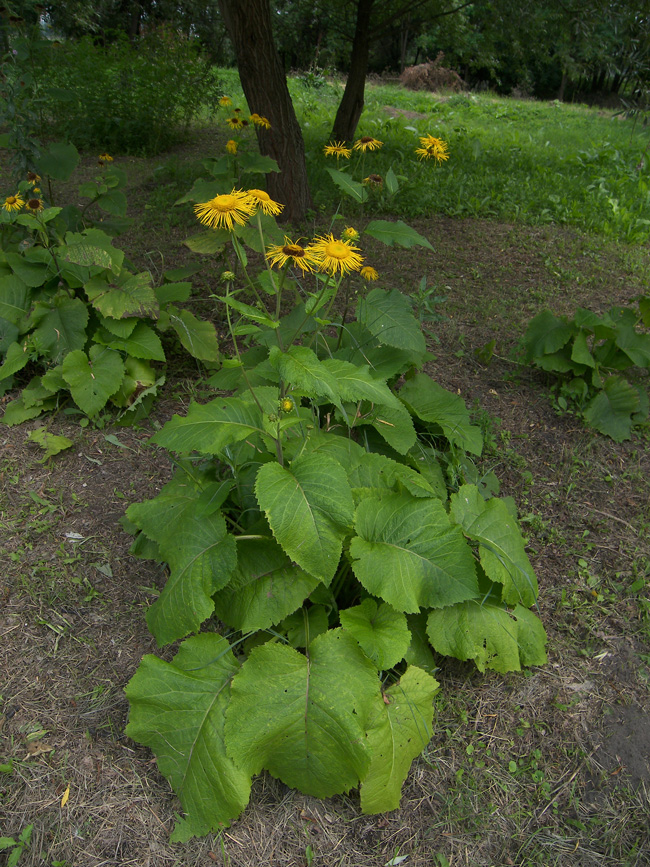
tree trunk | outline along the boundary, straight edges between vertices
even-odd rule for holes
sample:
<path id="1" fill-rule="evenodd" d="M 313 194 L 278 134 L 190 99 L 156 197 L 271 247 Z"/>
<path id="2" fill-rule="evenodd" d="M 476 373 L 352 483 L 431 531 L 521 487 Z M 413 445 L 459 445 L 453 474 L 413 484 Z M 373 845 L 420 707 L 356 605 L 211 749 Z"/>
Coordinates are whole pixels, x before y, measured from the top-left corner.
<path id="1" fill-rule="evenodd" d="M 343 96 L 336 115 L 330 138 L 335 141 L 348 141 L 353 140 L 364 104 L 365 81 L 367 72 L 370 41 L 370 21 L 371 11 L 375 0 L 357 0 L 357 15 L 350 68 Z"/>
<path id="2" fill-rule="evenodd" d="M 303 139 L 290 96 L 283 67 L 273 39 L 269 0 L 219 0 L 219 5 L 236 54 L 241 84 L 251 112 L 267 117 L 272 125 L 270 131 L 256 126 L 260 152 L 276 160 L 281 172 L 267 175 L 267 190 L 271 198 L 284 205 L 283 219 L 297 221 L 303 218 L 312 204 L 308 184 Z"/>

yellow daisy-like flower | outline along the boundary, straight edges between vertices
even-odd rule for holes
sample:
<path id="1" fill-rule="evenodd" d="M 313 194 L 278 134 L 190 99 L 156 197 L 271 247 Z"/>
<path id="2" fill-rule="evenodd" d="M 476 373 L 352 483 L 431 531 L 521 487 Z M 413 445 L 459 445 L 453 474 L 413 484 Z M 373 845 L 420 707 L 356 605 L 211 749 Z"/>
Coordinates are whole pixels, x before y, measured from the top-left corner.
<path id="1" fill-rule="evenodd" d="M 26 203 L 26 208 L 30 211 L 34 213 L 38 212 L 43 210 L 43 201 L 39 198 L 30 198 Z"/>
<path id="2" fill-rule="evenodd" d="M 30 171 L 27 174 L 27 179 L 29 183 L 33 184 L 37 184 L 41 179 L 41 178 L 37 173 Z"/>
<path id="3" fill-rule="evenodd" d="M 257 208 L 261 209 L 264 214 L 276 216 L 283 210 L 284 205 L 273 201 L 265 191 L 257 189 L 251 189 L 247 191 L 249 195 L 254 202 Z"/>
<path id="4" fill-rule="evenodd" d="M 237 155 L 238 146 L 237 142 L 233 140 L 228 140 L 225 146 L 225 150 L 232 155 Z"/>
<path id="5" fill-rule="evenodd" d="M 269 121 L 265 116 L 261 116 L 257 113 L 252 113 L 249 118 L 250 121 L 257 126 L 260 126 L 268 130 L 271 129 L 271 125 Z"/>
<path id="6" fill-rule="evenodd" d="M 230 232 L 235 224 L 244 225 L 255 211 L 257 205 L 246 192 L 233 189 L 231 193 L 219 195 L 206 202 L 195 205 L 194 210 L 200 222 L 213 228 L 225 228 Z"/>
<path id="7" fill-rule="evenodd" d="M 33 187 L 31 193 L 32 191 L 32 195 L 40 196 L 41 194 L 41 189 L 37 187 Z"/>
<path id="8" fill-rule="evenodd" d="M 99 155 L 98 159 L 100 163 L 101 164 L 113 162 L 113 157 L 111 156 L 107 153 L 103 153 Z"/>
<path id="9" fill-rule="evenodd" d="M 25 203 L 23 198 L 18 194 L 6 197 L 3 207 L 5 210 L 9 212 L 21 210 Z"/>
<path id="10" fill-rule="evenodd" d="M 338 240 L 331 234 L 317 238 L 308 250 L 318 263 L 319 270 L 324 271 L 334 276 L 339 272 L 343 275 L 352 271 L 358 271 L 363 261 L 358 247 L 348 241 Z"/>
<path id="11" fill-rule="evenodd" d="M 350 158 L 352 151 L 342 142 L 335 142 L 327 145 L 323 148 L 323 151 L 326 156 L 336 156 L 337 160 L 342 157 L 348 159 Z"/>
<path id="12" fill-rule="evenodd" d="M 312 255 L 309 248 L 305 248 L 289 239 L 289 236 L 284 236 L 284 245 L 272 246 L 267 248 L 266 256 L 270 264 L 281 268 L 286 266 L 289 263 L 299 268 L 304 272 L 311 272 L 318 263 Z"/>
<path id="13" fill-rule="evenodd" d="M 365 266 L 360 270 L 360 274 L 363 279 L 367 281 L 376 281 L 379 276 L 378 272 L 371 266 Z"/>
<path id="14" fill-rule="evenodd" d="M 372 174 L 367 177 L 363 179 L 363 183 L 370 186 L 374 188 L 381 188 L 383 185 L 383 179 L 381 175 L 376 174 Z"/>
<path id="15" fill-rule="evenodd" d="M 434 158 L 439 164 L 443 161 L 449 159 L 448 146 L 447 142 L 431 135 L 426 136 L 420 137 L 421 147 L 414 150 L 420 160 L 429 159 Z"/>
<path id="16" fill-rule="evenodd" d="M 245 124 L 243 120 L 237 115 L 233 115 L 231 118 L 227 118 L 226 122 L 229 127 L 234 130 L 238 130 L 243 128 Z"/>
<path id="17" fill-rule="evenodd" d="M 346 227 L 343 232 L 341 236 L 343 240 L 350 241 L 355 241 L 359 239 L 359 232 L 355 228 L 351 227 Z"/>
<path id="18" fill-rule="evenodd" d="M 374 151 L 379 149 L 384 143 L 370 136 L 364 136 L 353 143 L 353 149 L 361 151 L 364 153 L 368 150 Z"/>
<path id="19" fill-rule="evenodd" d="M 218 100 L 218 104 L 223 107 L 228 107 L 232 105 L 232 101 L 230 97 L 229 97 L 225 95 Z"/>

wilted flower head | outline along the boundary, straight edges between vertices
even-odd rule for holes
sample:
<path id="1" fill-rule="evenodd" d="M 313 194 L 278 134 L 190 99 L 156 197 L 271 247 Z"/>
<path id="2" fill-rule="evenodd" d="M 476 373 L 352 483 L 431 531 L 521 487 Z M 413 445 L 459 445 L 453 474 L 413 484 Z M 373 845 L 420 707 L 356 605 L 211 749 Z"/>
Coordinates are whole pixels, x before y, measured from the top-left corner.
<path id="1" fill-rule="evenodd" d="M 232 105 L 232 101 L 230 97 L 229 97 L 225 95 L 218 100 L 218 104 L 223 107 L 227 107 Z"/>
<path id="2" fill-rule="evenodd" d="M 257 113 L 252 113 L 249 118 L 252 123 L 263 128 L 268 130 L 271 129 L 271 125 L 268 119 L 264 116 L 262 116 Z"/>
<path id="3" fill-rule="evenodd" d="M 363 183 L 373 188 L 378 189 L 382 187 L 384 182 L 382 176 L 377 174 L 370 174 L 369 176 L 363 179 Z"/>
<path id="4" fill-rule="evenodd" d="M 284 205 L 273 201 L 265 191 L 257 189 L 248 189 L 248 194 L 254 202 L 256 207 L 260 209 L 264 214 L 276 216 L 283 210 Z"/>
<path id="5" fill-rule="evenodd" d="M 237 155 L 238 146 L 237 142 L 232 139 L 226 142 L 225 149 L 229 154 L 233 155 Z"/>
<path id="6" fill-rule="evenodd" d="M 371 266 L 365 266 L 360 270 L 360 274 L 363 279 L 367 281 L 376 281 L 379 276 L 378 272 Z"/>
<path id="7" fill-rule="evenodd" d="M 98 160 L 100 165 L 107 163 L 113 162 L 113 157 L 111 156 L 107 153 L 103 153 L 99 155 Z"/>
<path id="8" fill-rule="evenodd" d="M 382 145 L 384 143 L 370 136 L 364 136 L 354 142 L 353 149 L 362 151 L 364 154 L 366 150 L 372 150 L 370 151 L 378 150 Z"/>

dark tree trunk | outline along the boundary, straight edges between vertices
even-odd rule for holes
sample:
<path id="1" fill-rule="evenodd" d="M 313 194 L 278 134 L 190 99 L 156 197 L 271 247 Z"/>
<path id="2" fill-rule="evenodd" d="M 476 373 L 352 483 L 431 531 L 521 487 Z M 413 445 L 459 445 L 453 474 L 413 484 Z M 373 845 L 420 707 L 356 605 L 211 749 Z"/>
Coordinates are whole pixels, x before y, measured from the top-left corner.
<path id="1" fill-rule="evenodd" d="M 303 218 L 312 204 L 307 179 L 303 138 L 293 107 L 280 57 L 273 40 L 269 0 L 219 0 L 219 5 L 236 54 L 241 84 L 251 112 L 267 117 L 271 124 L 271 130 L 267 131 L 260 127 L 256 128 L 261 153 L 276 159 L 281 172 L 267 174 L 267 190 L 272 199 L 284 204 L 283 219 L 297 221 Z"/>
<path id="2" fill-rule="evenodd" d="M 350 68 L 343 96 L 336 115 L 330 139 L 337 141 L 349 141 L 353 139 L 364 104 L 365 81 L 367 72 L 370 41 L 370 23 L 371 11 L 375 0 L 357 0 L 357 15 Z"/>

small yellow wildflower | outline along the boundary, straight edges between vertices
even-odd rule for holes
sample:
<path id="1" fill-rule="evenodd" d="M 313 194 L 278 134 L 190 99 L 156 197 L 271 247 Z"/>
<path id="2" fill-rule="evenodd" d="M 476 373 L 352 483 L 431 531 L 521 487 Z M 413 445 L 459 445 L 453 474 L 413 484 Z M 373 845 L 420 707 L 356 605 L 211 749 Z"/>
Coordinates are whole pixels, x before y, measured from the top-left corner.
<path id="1" fill-rule="evenodd" d="M 232 105 L 232 101 L 230 97 L 229 97 L 225 95 L 218 100 L 218 104 L 223 107 L 228 107 Z"/>
<path id="2" fill-rule="evenodd" d="M 249 118 L 250 121 L 257 126 L 260 126 L 268 130 L 272 127 L 269 121 L 265 116 L 261 116 L 257 113 L 252 113 Z"/>
<path id="3" fill-rule="evenodd" d="M 447 142 L 431 135 L 427 135 L 420 138 L 421 147 L 414 150 L 420 160 L 429 159 L 433 158 L 440 164 L 441 162 L 449 159 L 448 146 Z"/>
<path id="4" fill-rule="evenodd" d="M 43 210 L 43 203 L 40 198 L 30 198 L 26 203 L 26 208 L 30 211 L 35 213 Z"/>
<path id="5" fill-rule="evenodd" d="M 32 192 L 33 195 L 40 196 L 41 194 L 41 189 L 37 187 L 33 187 L 31 192 Z"/>
<path id="6" fill-rule="evenodd" d="M 343 232 L 341 236 L 343 240 L 350 241 L 356 241 L 360 238 L 359 233 L 355 228 L 351 227 L 346 227 Z"/>
<path id="7" fill-rule="evenodd" d="M 195 205 L 194 210 L 200 222 L 213 228 L 225 228 L 230 232 L 233 228 L 233 224 L 244 225 L 255 211 L 257 205 L 246 192 L 233 189 L 231 193 L 219 195 L 207 202 Z"/>
<path id="8" fill-rule="evenodd" d="M 281 268 L 291 263 L 299 268 L 304 272 L 312 272 L 314 265 L 318 264 L 312 255 L 309 248 L 305 248 L 289 239 L 289 236 L 284 236 L 284 245 L 272 246 L 267 248 L 266 256 L 270 264 Z"/>
<path id="9" fill-rule="evenodd" d="M 326 156 L 336 156 L 337 160 L 342 157 L 348 159 L 350 158 L 352 152 L 351 149 L 347 148 L 343 142 L 335 142 L 329 144 L 324 147 L 323 151 Z"/>
<path id="10" fill-rule="evenodd" d="M 98 158 L 100 165 L 104 165 L 102 164 L 107 163 L 113 162 L 113 157 L 111 156 L 107 153 L 101 153 Z"/>
<path id="11" fill-rule="evenodd" d="M 234 130 L 238 130 L 244 128 L 244 122 L 238 115 L 234 115 L 231 117 L 227 118 L 226 122 L 229 127 Z"/>
<path id="12" fill-rule="evenodd" d="M 23 198 L 18 194 L 6 197 L 3 207 L 8 212 L 21 210 L 25 203 Z"/>
<path id="13" fill-rule="evenodd" d="M 374 151 L 379 149 L 384 143 L 370 136 L 364 136 L 353 143 L 353 149 L 361 151 L 364 153 L 368 150 Z"/>
<path id="14" fill-rule="evenodd" d="M 331 234 L 318 238 L 308 249 L 310 253 L 316 260 L 320 270 L 334 276 L 339 272 L 343 275 L 352 271 L 358 271 L 363 261 L 358 247 L 348 241 L 338 240 Z"/>
<path id="15" fill-rule="evenodd" d="M 250 189 L 247 192 L 256 205 L 264 214 L 276 216 L 283 210 L 284 205 L 273 201 L 265 191 L 257 189 Z"/>
<path id="16" fill-rule="evenodd" d="M 280 411 L 284 413 L 289 413 L 295 408 L 295 404 L 292 398 L 288 397 L 284 397 L 280 402 Z"/>
<path id="17" fill-rule="evenodd" d="M 41 177 L 37 174 L 35 172 L 29 171 L 27 174 L 27 179 L 29 183 L 33 184 L 37 184 L 41 179 Z"/>
<path id="18" fill-rule="evenodd" d="M 377 174 L 372 174 L 367 177 L 363 179 L 363 183 L 373 188 L 378 189 L 383 186 L 383 177 Z"/>
<path id="19" fill-rule="evenodd" d="M 376 281 L 379 276 L 378 272 L 371 266 L 365 266 L 360 270 L 360 274 L 363 279 L 367 281 Z"/>
<path id="20" fill-rule="evenodd" d="M 232 140 L 227 141 L 226 146 L 225 144 L 225 149 L 229 154 L 233 155 L 237 155 L 238 146 L 237 142 L 231 139 Z"/>

